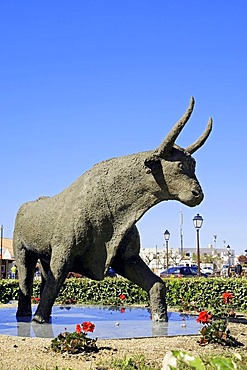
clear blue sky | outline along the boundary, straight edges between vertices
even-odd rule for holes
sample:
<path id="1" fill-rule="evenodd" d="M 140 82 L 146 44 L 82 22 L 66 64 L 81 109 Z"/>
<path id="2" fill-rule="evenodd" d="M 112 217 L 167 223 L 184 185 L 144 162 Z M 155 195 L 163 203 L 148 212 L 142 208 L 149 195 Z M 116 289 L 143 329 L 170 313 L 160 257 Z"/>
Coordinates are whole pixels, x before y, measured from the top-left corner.
<path id="1" fill-rule="evenodd" d="M 196 105 L 192 117 L 177 140 L 178 144 L 185 147 L 195 141 L 204 129 L 210 115 L 214 121 L 214 130 L 206 143 L 194 156 L 197 162 L 197 175 L 205 194 L 204 202 L 196 208 L 188 208 L 176 202 L 164 202 L 148 211 L 138 224 L 143 247 L 163 247 L 163 232 L 167 229 L 171 232 L 170 247 L 180 247 L 179 224 L 179 211 L 183 212 L 184 221 L 183 230 L 185 247 L 196 246 L 196 237 L 192 219 L 198 212 L 204 217 L 204 223 L 200 233 L 201 245 L 205 247 L 213 242 L 213 235 L 217 235 L 217 247 L 223 247 L 223 240 L 239 253 L 247 248 L 247 174 L 246 167 L 247 121 L 247 5 L 246 1 L 174 0 L 72 0 L 34 1 L 0 0 L 0 96 L 1 148 L 0 223 L 4 225 L 4 237 L 12 237 L 16 212 L 21 204 L 43 195 L 55 195 L 71 184 L 78 177 L 96 163 L 108 158 L 156 148 L 161 142 L 172 126 L 187 108 L 191 94 L 195 97 Z"/>

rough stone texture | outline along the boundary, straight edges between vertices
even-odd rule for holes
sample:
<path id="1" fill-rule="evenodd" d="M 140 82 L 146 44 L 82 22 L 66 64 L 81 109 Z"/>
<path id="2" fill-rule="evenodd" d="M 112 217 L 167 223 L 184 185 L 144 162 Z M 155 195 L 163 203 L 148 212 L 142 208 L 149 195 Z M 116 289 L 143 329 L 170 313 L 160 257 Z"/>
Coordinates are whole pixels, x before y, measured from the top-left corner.
<path id="1" fill-rule="evenodd" d="M 110 265 L 119 273 L 149 292 L 154 320 L 166 320 L 165 287 L 161 279 L 151 272 L 139 256 L 140 242 L 136 223 L 148 209 L 162 201 L 169 200 L 177 200 L 191 207 L 199 204 L 203 198 L 202 190 L 195 175 L 195 160 L 190 156 L 205 142 L 212 128 L 212 121 L 210 120 L 206 129 L 196 143 L 185 149 L 178 147 L 174 142 L 192 113 L 194 102 L 193 97 L 187 112 L 175 125 L 158 149 L 103 161 L 84 174 L 60 194 L 52 197 L 42 197 L 32 202 L 25 203 L 18 211 L 14 233 L 14 252 L 18 269 L 20 290 L 17 316 L 31 315 L 31 300 L 33 275 L 37 259 L 40 259 L 42 267 L 42 292 L 40 302 L 33 319 L 38 322 L 48 321 L 54 301 L 69 271 L 76 271 L 90 278 L 98 280 L 103 279 Z"/>

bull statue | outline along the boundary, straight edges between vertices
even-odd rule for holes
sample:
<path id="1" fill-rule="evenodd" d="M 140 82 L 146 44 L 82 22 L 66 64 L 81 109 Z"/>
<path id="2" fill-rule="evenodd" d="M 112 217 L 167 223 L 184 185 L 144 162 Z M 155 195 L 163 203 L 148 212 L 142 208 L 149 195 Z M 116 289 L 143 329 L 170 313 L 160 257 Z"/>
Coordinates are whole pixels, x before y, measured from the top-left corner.
<path id="1" fill-rule="evenodd" d="M 185 114 L 174 126 L 159 147 L 153 150 L 107 160 L 96 164 L 62 192 L 52 197 L 42 197 L 22 205 L 17 214 L 15 225 L 13 243 L 19 279 L 19 298 L 17 316 L 31 316 L 31 301 L 34 271 L 38 258 L 42 267 L 41 298 L 33 319 L 37 323 L 49 322 L 53 304 L 69 271 L 74 271 L 92 279 L 101 280 L 105 277 L 110 266 L 118 273 L 148 292 L 153 321 L 167 321 L 166 290 L 165 283 L 153 273 L 139 256 L 140 240 L 136 223 L 150 208 L 162 201 L 177 200 L 190 207 L 198 206 L 203 201 L 203 192 L 195 174 L 195 161 L 191 155 L 205 143 L 212 129 L 211 117 L 204 132 L 196 142 L 184 149 L 176 145 L 175 141 L 190 117 L 194 106 L 194 100 L 192 96 L 189 106 Z"/>

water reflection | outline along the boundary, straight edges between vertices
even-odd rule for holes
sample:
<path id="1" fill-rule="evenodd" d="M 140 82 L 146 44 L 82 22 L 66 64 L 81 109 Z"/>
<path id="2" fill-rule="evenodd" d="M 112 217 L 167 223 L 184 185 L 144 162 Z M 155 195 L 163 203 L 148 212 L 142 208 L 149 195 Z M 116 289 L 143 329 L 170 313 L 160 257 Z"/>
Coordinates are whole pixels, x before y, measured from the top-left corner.
<path id="1" fill-rule="evenodd" d="M 28 337 L 30 337 L 31 329 L 31 317 L 29 316 L 23 316 L 21 317 L 16 317 L 16 320 L 18 324 L 17 327 L 17 336 Z"/>
<path id="2" fill-rule="evenodd" d="M 168 336 L 168 322 L 153 322 L 152 325 L 152 336 Z"/>
<path id="3" fill-rule="evenodd" d="M 60 310 L 64 310 L 64 309 L 68 311 L 72 308 L 69 306 L 67 306 L 63 307 L 65 306 L 60 306 L 59 308 Z"/>
<path id="4" fill-rule="evenodd" d="M 197 334 L 201 326 L 197 323 L 194 316 L 181 313 L 168 312 L 168 322 L 154 322 L 150 319 L 151 313 L 149 308 L 110 307 L 106 306 L 70 306 L 54 306 L 52 312 L 50 323 L 44 324 L 39 324 L 31 321 L 31 317 L 16 317 L 16 308 L 0 308 L 0 334 L 27 337 L 32 337 L 53 338 L 66 330 L 71 332 L 75 330 L 76 324 L 80 324 L 85 321 L 90 321 L 95 324 L 95 330 L 92 337 L 98 337 L 99 339 L 130 338 L 159 336 L 184 335 Z M 36 307 L 32 307 L 34 312 Z"/>

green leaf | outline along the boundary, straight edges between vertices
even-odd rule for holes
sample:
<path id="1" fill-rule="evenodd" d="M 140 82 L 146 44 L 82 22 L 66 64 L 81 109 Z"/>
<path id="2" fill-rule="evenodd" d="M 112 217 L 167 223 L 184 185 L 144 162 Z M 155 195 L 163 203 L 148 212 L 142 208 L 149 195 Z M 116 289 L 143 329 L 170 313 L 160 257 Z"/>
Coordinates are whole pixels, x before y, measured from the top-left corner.
<path id="1" fill-rule="evenodd" d="M 237 369 L 237 365 L 236 364 L 232 359 L 228 358 L 225 358 L 218 357 L 210 359 L 210 364 L 216 368 L 214 369 L 221 370 L 225 370 L 230 369 L 228 370 Z"/>
<path id="2" fill-rule="evenodd" d="M 201 359 L 185 352 L 183 351 L 179 351 L 176 350 L 172 351 L 172 353 L 178 360 L 187 365 L 197 370 L 205 370 L 205 367 Z"/>

